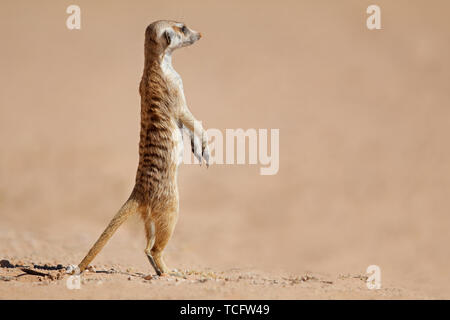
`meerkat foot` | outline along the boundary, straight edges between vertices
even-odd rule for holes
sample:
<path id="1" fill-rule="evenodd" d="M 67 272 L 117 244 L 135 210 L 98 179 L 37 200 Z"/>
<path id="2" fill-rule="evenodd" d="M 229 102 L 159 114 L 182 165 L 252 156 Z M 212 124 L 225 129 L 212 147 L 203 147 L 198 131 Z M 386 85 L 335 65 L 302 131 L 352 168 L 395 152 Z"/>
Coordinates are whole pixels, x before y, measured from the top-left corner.
<path id="1" fill-rule="evenodd" d="M 152 255 L 154 258 L 154 260 L 158 270 L 162 273 L 160 274 L 169 274 L 170 272 L 170 270 L 166 265 L 164 261 L 160 252 L 156 252 L 152 253 Z"/>
<path id="2" fill-rule="evenodd" d="M 148 256 L 148 258 L 151 264 L 155 271 L 158 276 L 161 276 L 165 273 L 159 269 L 154 260 L 151 256 Z"/>
<path id="3" fill-rule="evenodd" d="M 151 265 L 154 269 L 157 275 L 160 276 L 164 273 L 158 268 L 158 267 L 153 257 L 150 253 L 146 253 L 148 259 Z"/>

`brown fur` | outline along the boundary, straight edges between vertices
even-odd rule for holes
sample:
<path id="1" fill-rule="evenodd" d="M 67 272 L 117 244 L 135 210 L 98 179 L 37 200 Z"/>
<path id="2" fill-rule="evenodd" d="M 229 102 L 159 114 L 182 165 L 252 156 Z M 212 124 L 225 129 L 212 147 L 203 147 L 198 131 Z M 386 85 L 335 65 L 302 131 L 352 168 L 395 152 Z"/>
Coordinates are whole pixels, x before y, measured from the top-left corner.
<path id="1" fill-rule="evenodd" d="M 141 216 L 145 226 L 147 241 L 145 253 L 158 275 L 169 271 L 162 258 L 162 253 L 172 235 L 178 216 L 177 162 L 172 151 L 176 146 L 176 142 L 173 137 L 173 133 L 183 125 L 193 132 L 199 123 L 186 107 L 183 91 L 165 75 L 161 67 L 163 56 L 169 48 L 166 38 L 160 36 L 162 30 L 170 28 L 175 31 L 181 30 L 173 21 L 158 21 L 147 26 L 145 38 L 145 61 L 143 74 L 139 89 L 141 97 L 141 125 L 139 149 L 139 163 L 136 176 L 135 186 L 129 199 L 119 211 L 80 264 L 79 268 L 82 273 L 122 223 L 131 215 L 137 212 Z M 200 130 L 202 145 L 202 153 L 207 147 L 207 136 L 200 124 Z M 193 42 L 192 38 L 185 40 Z"/>

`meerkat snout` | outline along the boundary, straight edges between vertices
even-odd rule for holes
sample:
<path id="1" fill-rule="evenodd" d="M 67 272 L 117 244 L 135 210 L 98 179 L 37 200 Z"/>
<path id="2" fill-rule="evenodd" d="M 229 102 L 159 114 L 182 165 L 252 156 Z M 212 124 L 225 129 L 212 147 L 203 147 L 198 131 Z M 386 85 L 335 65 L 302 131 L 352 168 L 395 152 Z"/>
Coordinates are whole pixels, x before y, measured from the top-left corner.
<path id="1" fill-rule="evenodd" d="M 200 32 L 197 32 L 189 28 L 185 25 L 181 23 L 181 24 L 178 25 L 173 27 L 174 32 L 175 30 L 176 37 L 179 37 L 180 45 L 182 47 L 191 45 L 200 39 L 202 35 L 201 34 Z"/>

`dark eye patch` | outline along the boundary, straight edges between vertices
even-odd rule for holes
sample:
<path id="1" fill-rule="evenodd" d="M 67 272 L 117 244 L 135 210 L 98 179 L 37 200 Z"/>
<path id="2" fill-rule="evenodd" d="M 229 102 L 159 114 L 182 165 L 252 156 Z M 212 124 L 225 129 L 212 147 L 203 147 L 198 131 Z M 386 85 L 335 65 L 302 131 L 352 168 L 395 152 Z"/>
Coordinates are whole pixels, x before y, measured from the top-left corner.
<path id="1" fill-rule="evenodd" d="M 188 30 L 186 26 L 181 27 L 175 26 L 174 25 L 173 29 L 178 32 L 183 33 L 185 35 L 187 34 Z"/>

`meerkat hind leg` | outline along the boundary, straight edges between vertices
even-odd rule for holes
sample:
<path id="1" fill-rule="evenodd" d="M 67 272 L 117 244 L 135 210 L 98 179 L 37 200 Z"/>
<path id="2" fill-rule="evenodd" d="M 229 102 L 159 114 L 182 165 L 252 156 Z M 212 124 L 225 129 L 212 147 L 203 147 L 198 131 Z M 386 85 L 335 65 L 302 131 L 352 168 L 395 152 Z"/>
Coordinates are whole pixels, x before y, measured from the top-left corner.
<path id="1" fill-rule="evenodd" d="M 147 245 L 144 251 L 150 263 L 159 277 L 162 273 L 160 269 L 158 267 L 152 254 L 152 250 L 155 242 L 155 227 L 154 223 L 151 221 L 146 224 Z"/>
<path id="2" fill-rule="evenodd" d="M 151 250 L 151 256 L 153 257 L 157 267 L 163 274 L 168 274 L 172 275 L 169 268 L 166 265 L 163 258 L 163 252 L 172 235 L 177 221 L 178 213 L 176 210 L 171 210 L 157 216 L 159 217 L 155 221 L 155 242 Z"/>

